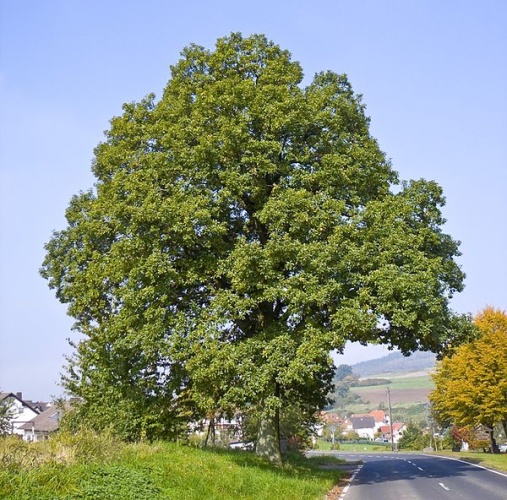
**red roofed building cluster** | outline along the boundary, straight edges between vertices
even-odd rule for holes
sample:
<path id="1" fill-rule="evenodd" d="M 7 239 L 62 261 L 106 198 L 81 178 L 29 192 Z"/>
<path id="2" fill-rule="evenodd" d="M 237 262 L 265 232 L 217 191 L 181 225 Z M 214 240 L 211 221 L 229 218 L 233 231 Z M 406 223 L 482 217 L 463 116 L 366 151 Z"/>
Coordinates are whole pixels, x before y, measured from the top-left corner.
<path id="1" fill-rule="evenodd" d="M 363 414 L 353 414 L 345 418 L 333 412 L 321 412 L 320 416 L 321 426 L 318 430 L 318 434 L 322 435 L 324 427 L 335 427 L 341 436 L 344 437 L 353 434 L 357 435 L 360 439 L 377 440 L 387 442 L 391 442 L 391 427 L 389 417 L 384 410 L 379 409 Z M 405 423 L 399 422 L 393 422 L 392 427 L 393 438 L 392 440 L 395 444 L 400 440 L 406 427 Z"/>

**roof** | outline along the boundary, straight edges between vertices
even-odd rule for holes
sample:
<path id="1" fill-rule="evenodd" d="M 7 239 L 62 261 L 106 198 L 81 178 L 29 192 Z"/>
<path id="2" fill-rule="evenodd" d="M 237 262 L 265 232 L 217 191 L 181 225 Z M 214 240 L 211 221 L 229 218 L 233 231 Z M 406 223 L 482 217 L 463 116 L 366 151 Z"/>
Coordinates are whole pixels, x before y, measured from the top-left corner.
<path id="1" fill-rule="evenodd" d="M 384 410 L 374 410 L 370 412 L 369 415 L 373 416 L 376 422 L 381 422 L 385 420 L 386 420 L 386 414 L 385 414 Z"/>
<path id="2" fill-rule="evenodd" d="M 8 398 L 8 397 L 12 397 L 18 399 L 19 401 L 19 399 L 16 394 L 12 393 L 5 392 L 1 392 L 0 395 L 0 402 L 1 402 Z"/>
<path id="3" fill-rule="evenodd" d="M 350 420 L 352 424 L 352 428 L 355 430 L 360 429 L 371 429 L 375 428 L 375 419 L 371 416 L 362 416 L 358 417 L 356 416 L 352 416 L 351 415 Z"/>
<path id="4" fill-rule="evenodd" d="M 328 424 L 335 424 L 339 425 L 343 423 L 344 419 L 339 415 L 336 413 L 327 412 L 323 411 L 320 415 L 322 420 Z"/>
<path id="5" fill-rule="evenodd" d="M 392 424 L 393 432 L 393 433 L 398 432 L 405 426 L 405 423 L 399 422 L 395 422 Z M 390 434 L 391 430 L 391 426 L 389 425 L 384 425 L 379 427 L 380 432 L 384 434 Z"/>
<path id="6" fill-rule="evenodd" d="M 4 392 L 0 393 L 0 403 L 5 400 L 9 398 L 13 398 L 17 400 L 30 409 L 35 413 L 40 413 L 40 410 L 32 405 L 31 402 L 28 402 L 22 399 L 18 395 L 18 394 L 13 393 Z"/>
<path id="7" fill-rule="evenodd" d="M 24 400 L 26 404 L 30 405 L 33 408 L 37 410 L 41 413 L 45 410 L 51 406 L 51 403 L 43 401 L 38 401 Z"/>
<path id="8" fill-rule="evenodd" d="M 61 417 L 63 412 L 61 408 L 55 405 L 48 408 L 38 415 L 26 423 L 20 426 L 19 428 L 25 430 L 32 430 L 40 432 L 51 432 L 57 430 L 59 427 Z"/>

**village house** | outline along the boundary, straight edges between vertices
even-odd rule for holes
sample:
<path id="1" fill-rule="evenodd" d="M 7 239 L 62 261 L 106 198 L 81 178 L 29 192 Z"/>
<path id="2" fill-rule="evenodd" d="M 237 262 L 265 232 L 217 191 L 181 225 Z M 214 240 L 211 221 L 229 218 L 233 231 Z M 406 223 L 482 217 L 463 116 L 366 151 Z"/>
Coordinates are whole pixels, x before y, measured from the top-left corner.
<path id="1" fill-rule="evenodd" d="M 13 393 L 3 392 L 0 395 L 0 404 L 9 405 L 11 413 L 9 434 L 14 434 L 23 437 L 24 431 L 21 427 L 28 422 L 37 416 L 40 412 L 38 409 L 22 399 L 22 392 Z"/>
<path id="2" fill-rule="evenodd" d="M 344 437 L 352 433 L 356 433 L 360 438 L 372 440 L 377 439 L 387 442 L 391 442 L 391 429 L 389 416 L 382 410 L 374 410 L 366 414 L 354 414 L 345 419 L 341 427 L 341 432 Z M 396 443 L 400 440 L 407 425 L 401 422 L 393 422 L 393 442 Z"/>
<path id="3" fill-rule="evenodd" d="M 345 420 L 342 426 L 342 435 L 345 436 L 355 433 L 359 438 L 373 440 L 375 436 L 376 427 L 375 426 L 375 419 L 372 415 L 362 414 L 360 415 L 352 415 Z"/>
<path id="4" fill-rule="evenodd" d="M 389 424 L 389 416 L 387 415 L 386 414 L 384 410 L 378 409 L 379 410 L 374 410 L 368 413 L 368 415 L 373 416 L 375 421 L 375 425 L 377 428 L 383 425 L 385 425 Z"/>
<path id="5" fill-rule="evenodd" d="M 36 416 L 28 422 L 20 426 L 19 430 L 23 432 L 23 440 L 28 441 L 38 441 L 47 440 L 52 432 L 54 432 L 59 429 L 60 420 L 62 416 L 63 410 L 54 405 L 49 407 L 41 413 Z"/>
<path id="6" fill-rule="evenodd" d="M 318 437 L 322 437 L 323 435 L 324 428 L 333 429 L 337 432 L 343 424 L 344 420 L 341 416 L 336 413 L 326 411 L 322 411 L 318 416 L 318 422 L 315 426 L 315 431 Z"/>
<path id="7" fill-rule="evenodd" d="M 392 440 L 394 443 L 398 443 L 402 436 L 404 431 L 406 428 L 406 424 L 401 422 L 393 422 L 392 427 L 393 438 Z M 391 442 L 391 426 L 389 425 L 384 425 L 379 427 L 378 431 L 380 434 L 382 439 L 387 442 Z"/>
<path id="8" fill-rule="evenodd" d="M 38 441 L 47 439 L 50 434 L 58 429 L 62 413 L 62 408 L 47 402 L 24 400 L 21 392 L 13 393 L 0 393 L 0 403 L 8 406 L 10 411 L 9 424 L 7 431 L 8 434 L 13 434 L 26 441 Z"/>

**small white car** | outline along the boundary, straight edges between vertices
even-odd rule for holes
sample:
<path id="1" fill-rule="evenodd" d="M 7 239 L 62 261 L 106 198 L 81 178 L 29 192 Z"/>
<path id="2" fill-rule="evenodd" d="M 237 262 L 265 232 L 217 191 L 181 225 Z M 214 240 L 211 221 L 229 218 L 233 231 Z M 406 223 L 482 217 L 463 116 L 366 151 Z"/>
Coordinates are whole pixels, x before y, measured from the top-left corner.
<path id="1" fill-rule="evenodd" d="M 507 443 L 505 444 L 501 444 L 498 446 L 500 453 L 507 453 Z"/>

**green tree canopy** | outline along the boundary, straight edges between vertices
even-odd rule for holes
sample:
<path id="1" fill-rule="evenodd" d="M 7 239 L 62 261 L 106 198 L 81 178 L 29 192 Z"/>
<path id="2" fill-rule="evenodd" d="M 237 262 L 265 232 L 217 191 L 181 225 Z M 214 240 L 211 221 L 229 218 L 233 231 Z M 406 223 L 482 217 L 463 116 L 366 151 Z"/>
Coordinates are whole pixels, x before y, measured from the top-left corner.
<path id="1" fill-rule="evenodd" d="M 335 368 L 334 379 L 337 381 L 342 381 L 346 379 L 348 377 L 352 377 L 353 375 L 353 371 L 351 366 L 346 364 L 342 364 Z"/>
<path id="2" fill-rule="evenodd" d="M 412 422 L 408 422 L 406 428 L 403 432 L 403 434 L 398 443 L 398 449 L 403 450 L 422 450 L 429 444 L 429 440 L 425 438 L 422 431 L 416 424 Z"/>
<path id="3" fill-rule="evenodd" d="M 177 433 L 176 422 L 193 414 L 241 408 L 262 415 L 260 441 L 276 443 L 276 415 L 286 400 L 308 414 L 323 406 L 334 373 L 329 351 L 342 350 L 346 340 L 392 344 L 406 353 L 419 349 L 439 351 L 451 341 L 456 329 L 448 302 L 453 293 L 462 289 L 463 274 L 453 259 L 459 254 L 457 242 L 441 231 L 443 194 L 436 182 L 421 180 L 398 184 L 398 177 L 369 131 L 369 122 L 360 96 L 354 93 L 346 76 L 330 72 L 318 73 L 307 87 L 302 86 L 303 71 L 287 52 L 258 34 L 247 38 L 234 34 L 218 40 L 214 51 L 193 44 L 184 50 L 159 101 L 152 94 L 138 103 L 124 104 L 122 116 L 113 118 L 105 141 L 97 146 L 92 170 L 97 180 L 93 189 L 74 196 L 67 211 L 67 228 L 53 234 L 41 272 L 62 302 L 67 303 L 77 331 L 83 334 L 70 360 L 65 384 L 71 392 L 84 398 L 84 409 L 101 413 L 101 425 L 117 425 L 102 409 L 116 403 L 136 415 L 136 428 L 127 435 Z"/>
<path id="4" fill-rule="evenodd" d="M 12 398 L 7 397 L 0 400 L 0 436 L 6 435 L 12 432 L 12 428 L 11 421 L 15 414 Z"/>

